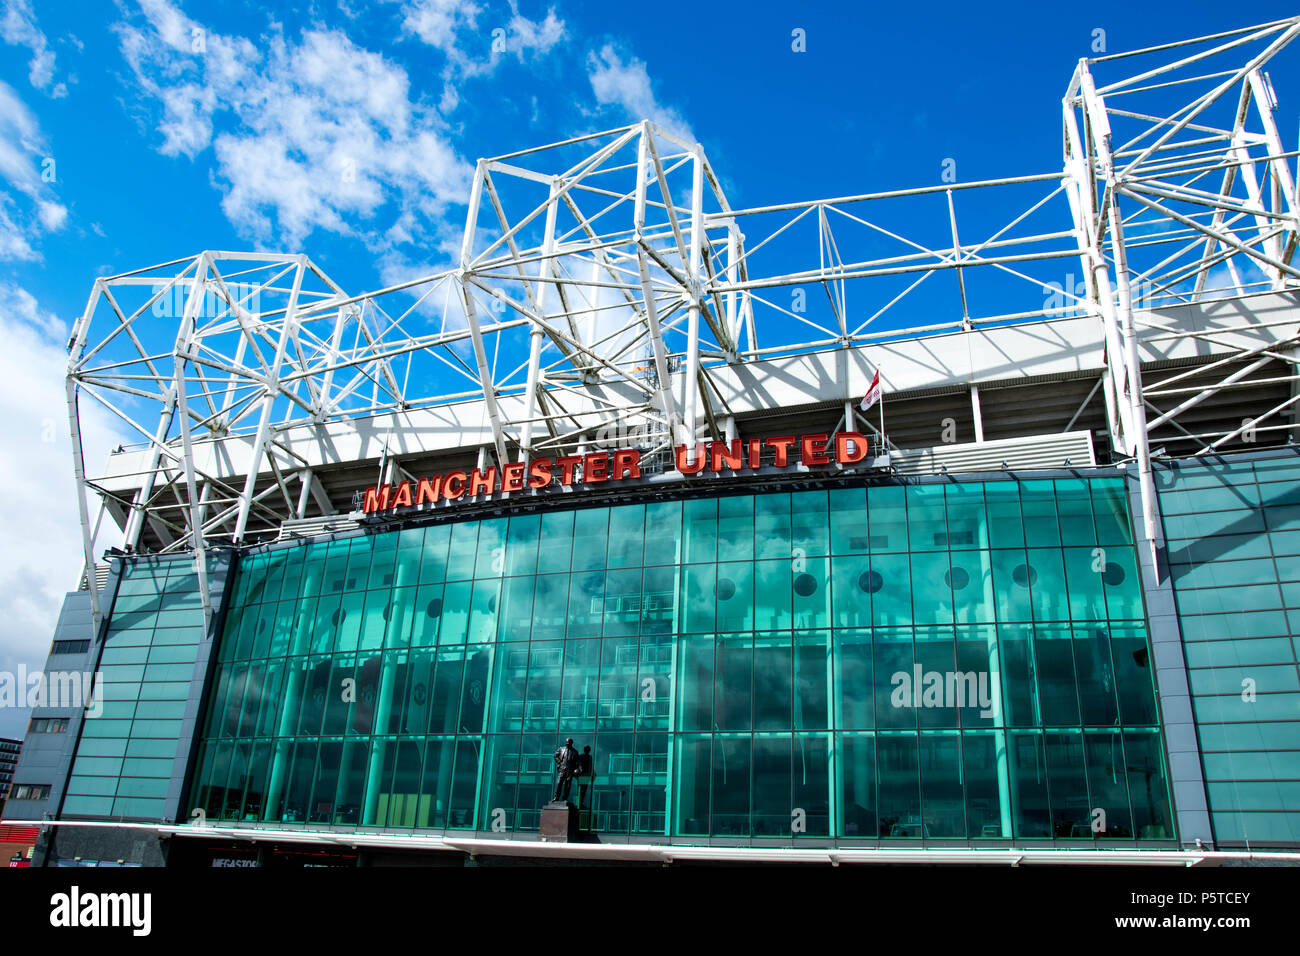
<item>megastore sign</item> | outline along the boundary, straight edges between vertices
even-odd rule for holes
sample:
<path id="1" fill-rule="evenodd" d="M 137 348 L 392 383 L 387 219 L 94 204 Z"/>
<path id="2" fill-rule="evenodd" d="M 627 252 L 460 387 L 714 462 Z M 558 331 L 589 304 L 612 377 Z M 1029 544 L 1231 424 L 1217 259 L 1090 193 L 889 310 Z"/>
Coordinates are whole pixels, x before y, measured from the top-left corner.
<path id="1" fill-rule="evenodd" d="M 362 512 L 370 514 L 417 506 L 484 498 L 496 494 L 641 480 L 641 451 L 631 448 L 575 456 L 541 457 L 468 471 L 454 470 L 443 475 L 372 486 L 365 490 Z M 815 468 L 834 464 L 842 466 L 860 463 L 868 456 L 869 443 L 861 433 L 840 431 L 833 436 L 826 434 L 739 439 L 728 442 L 700 442 L 693 449 L 681 444 L 675 448 L 675 469 L 683 475 L 718 475 L 766 469 Z"/>

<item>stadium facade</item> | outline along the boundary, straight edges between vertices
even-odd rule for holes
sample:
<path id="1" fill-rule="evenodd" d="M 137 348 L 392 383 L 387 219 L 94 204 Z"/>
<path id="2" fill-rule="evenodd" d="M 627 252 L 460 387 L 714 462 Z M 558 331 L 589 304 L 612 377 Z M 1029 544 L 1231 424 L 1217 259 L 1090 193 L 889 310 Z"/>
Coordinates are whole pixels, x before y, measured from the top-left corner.
<path id="1" fill-rule="evenodd" d="M 1300 30 L 1294 19 L 1079 65 L 1065 94 L 1062 173 L 733 210 L 701 149 L 648 122 L 478 164 L 459 268 L 374 293 L 348 295 L 303 255 L 211 253 L 99 281 L 70 342 L 69 399 L 88 568 L 60 618 L 47 671 L 99 675 L 92 701 L 48 700 L 35 710 L 4 816 L 44 822 L 36 859 L 49 865 L 454 862 L 481 856 L 683 860 L 1203 863 L 1300 857 L 1300 496 L 1296 151 L 1282 146 L 1266 67 Z M 578 780 L 583 842 L 539 842 L 539 815 L 553 788 L 551 754 L 567 736 L 592 750 L 594 777 Z M 142 437 L 89 475 L 79 449 L 91 405 Z M 108 525 L 123 546 L 96 554 Z M 883 398 L 859 404 L 879 374 Z"/>

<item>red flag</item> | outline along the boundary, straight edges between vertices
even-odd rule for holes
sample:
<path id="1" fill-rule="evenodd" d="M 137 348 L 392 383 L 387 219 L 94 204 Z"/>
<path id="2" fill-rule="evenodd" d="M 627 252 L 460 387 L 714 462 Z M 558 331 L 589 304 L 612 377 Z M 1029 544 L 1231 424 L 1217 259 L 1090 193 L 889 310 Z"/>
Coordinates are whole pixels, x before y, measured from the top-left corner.
<path id="1" fill-rule="evenodd" d="M 881 388 L 879 370 L 877 369 L 874 375 L 871 383 L 861 402 L 860 407 L 862 411 L 866 411 L 879 400 L 881 393 Z"/>

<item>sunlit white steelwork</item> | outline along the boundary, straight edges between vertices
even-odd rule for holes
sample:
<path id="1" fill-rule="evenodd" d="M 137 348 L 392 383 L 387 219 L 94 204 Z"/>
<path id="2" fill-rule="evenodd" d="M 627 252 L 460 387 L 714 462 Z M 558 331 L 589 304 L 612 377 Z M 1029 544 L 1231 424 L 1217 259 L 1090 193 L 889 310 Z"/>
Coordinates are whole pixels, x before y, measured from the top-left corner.
<path id="1" fill-rule="evenodd" d="M 209 252 L 97 281 L 71 337 L 67 388 L 87 565 L 95 560 L 95 536 L 85 492 L 93 492 L 131 549 L 172 551 L 243 542 L 309 517 L 347 514 L 357 488 L 409 474 L 413 457 L 474 455 L 497 462 L 637 442 L 650 455 L 696 439 L 733 437 L 741 417 L 767 405 L 837 407 L 838 428 L 876 432 L 855 405 L 875 367 L 894 396 L 917 384 L 901 369 L 924 366 L 926 386 L 968 390 L 977 445 L 986 439 L 989 383 L 1028 365 L 1036 328 L 1094 381 L 1072 418 L 1037 430 L 1067 433 L 1098 403 L 1113 460 L 1135 459 L 1142 477 L 1147 538 L 1158 539 L 1150 463 L 1153 449 L 1207 455 L 1246 436 L 1285 437 L 1295 426 L 1299 311 L 1285 295 L 1298 284 L 1296 150 L 1283 142 L 1266 65 L 1300 32 L 1300 17 L 1198 39 L 1079 62 L 1063 99 L 1064 169 L 1050 173 L 734 209 L 701 147 L 647 121 L 477 163 L 459 257 L 453 268 L 376 291 L 349 294 L 303 254 Z M 102 474 L 87 474 L 80 447 L 81 411 L 90 403 L 108 410 L 142 443 L 114 454 Z M 1287 397 L 1240 420 L 1205 414 L 1222 395 L 1281 384 Z M 1241 307 L 1206 319 L 1201 304 L 1265 291 L 1285 298 Z M 1096 330 L 1096 355 L 1076 336 L 1079 320 Z M 1063 270 L 1083 268 L 1079 286 Z"/>

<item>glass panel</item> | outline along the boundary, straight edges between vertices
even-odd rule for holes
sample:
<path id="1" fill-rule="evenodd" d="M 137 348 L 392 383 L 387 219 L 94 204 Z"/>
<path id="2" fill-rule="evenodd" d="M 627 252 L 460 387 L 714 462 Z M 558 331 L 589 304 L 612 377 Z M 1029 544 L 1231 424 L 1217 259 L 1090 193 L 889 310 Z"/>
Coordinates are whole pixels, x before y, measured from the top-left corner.
<path id="1" fill-rule="evenodd" d="M 750 813 L 752 788 L 751 777 L 752 747 L 750 736 L 714 735 L 712 749 L 711 834 L 729 836 L 751 835 Z"/>
<path id="2" fill-rule="evenodd" d="M 765 735 L 754 736 L 752 753 L 753 773 L 752 791 L 753 799 L 752 834 L 756 836 L 788 836 L 795 825 L 806 828 L 807 808 L 800 807 L 801 814 L 796 815 L 792 795 L 791 738 L 787 735 Z"/>
<path id="3" fill-rule="evenodd" d="M 754 642 L 754 726 L 756 730 L 790 730 L 792 725 L 792 650 L 790 634 L 758 634 Z"/>
<path id="4" fill-rule="evenodd" d="M 1090 801 L 1090 821 L 1098 838 L 1132 838 L 1134 834 L 1128 795 L 1127 773 L 1121 734 L 1117 732 L 1087 732 L 1083 736 Z"/>
<path id="5" fill-rule="evenodd" d="M 831 531 L 831 549 L 833 554 L 865 554 L 870 546 L 865 493 L 863 489 L 832 489 L 829 493 L 829 511 Z"/>
<path id="6" fill-rule="evenodd" d="M 942 485 L 912 485 L 907 488 L 907 516 L 912 550 L 921 552 L 948 548 L 946 511 L 944 501 L 944 490 Z"/>
<path id="7" fill-rule="evenodd" d="M 853 729 L 871 728 L 875 726 L 872 634 L 865 630 L 835 631 L 834 687 L 836 692 L 835 722 L 837 727 Z"/>
<path id="8" fill-rule="evenodd" d="M 751 636 L 719 636 L 716 646 L 713 729 L 726 731 L 749 731 L 753 725 L 754 648 Z"/>
<path id="9" fill-rule="evenodd" d="M 678 501 L 672 502 L 657 502 L 646 506 L 644 563 L 649 566 L 679 563 L 680 552 L 682 517 L 682 503 Z"/>
<path id="10" fill-rule="evenodd" d="M 674 788 L 675 797 L 674 832 L 684 835 L 704 835 L 710 833 L 710 796 L 712 737 L 708 735 L 683 734 L 677 737 L 676 760 L 678 779 Z"/>
<path id="11" fill-rule="evenodd" d="M 972 839 L 1011 838 L 1011 818 L 1009 794 L 1001 781 L 1007 772 L 1006 747 L 1006 734 L 1000 733 L 966 733 L 962 739 L 962 760 L 965 794 L 965 812 L 968 837 Z"/>
<path id="12" fill-rule="evenodd" d="M 683 502 L 683 560 L 688 563 L 712 562 L 716 560 L 717 552 L 717 499 L 697 499 Z"/>
<path id="13" fill-rule="evenodd" d="M 526 515 L 510 517 L 506 553 L 505 573 L 510 576 L 535 574 L 537 570 L 538 545 L 541 532 L 541 518 L 537 515 Z"/>
<path id="14" fill-rule="evenodd" d="M 610 536 L 609 519 L 609 509 L 596 508 L 575 512 L 573 538 L 573 571 L 603 569 L 606 565 L 606 555 L 607 543 Z"/>
<path id="15" fill-rule="evenodd" d="M 791 553 L 794 557 L 805 556 L 824 556 L 829 554 L 828 498 L 825 491 L 810 491 L 791 494 Z"/>
<path id="16" fill-rule="evenodd" d="M 752 561 L 754 554 L 754 503 L 752 497 L 745 496 L 719 499 L 718 528 L 718 561 Z"/>
<path id="17" fill-rule="evenodd" d="M 923 821 L 919 787 L 918 741 L 915 733 L 881 734 L 876 737 L 880 836 L 891 839 L 920 839 L 928 835 Z"/>
<path id="18" fill-rule="evenodd" d="M 611 509 L 610 514 L 608 556 L 608 567 L 613 568 L 627 568 L 641 566 L 643 559 L 643 540 L 645 529 L 645 505 L 634 505 Z"/>
<path id="19" fill-rule="evenodd" d="M 573 533 L 575 512 L 570 511 L 544 513 L 541 517 L 541 527 L 538 556 L 538 569 L 544 573 L 559 572 L 567 572 L 570 568 L 573 555 Z"/>
<path id="20" fill-rule="evenodd" d="M 906 489 L 901 486 L 882 486 L 869 489 L 867 497 L 869 520 L 869 544 L 872 552 L 905 552 L 909 549 L 906 501 Z"/>
<path id="21" fill-rule="evenodd" d="M 915 663 L 911 628 L 889 629 L 877 629 L 874 633 L 874 690 L 876 726 L 884 728 L 915 728 L 917 724 L 916 712 L 921 688 L 916 686 Z"/>
<path id="22" fill-rule="evenodd" d="M 1052 832 L 1047 783 L 1047 759 L 1042 735 L 1034 733 L 1011 733 L 1010 738 L 1010 767 L 1015 836 L 1024 839 L 1051 837 Z"/>
<path id="23" fill-rule="evenodd" d="M 1080 732 L 1065 734 L 1045 734 L 1045 749 L 1048 762 L 1053 835 L 1060 839 L 1088 839 L 1092 838 L 1090 806 L 1083 757 L 1083 737 Z"/>
<path id="24" fill-rule="evenodd" d="M 786 494 L 768 494 L 755 496 L 755 558 L 789 558 L 791 554 L 790 529 L 790 496 Z"/>
<path id="25" fill-rule="evenodd" d="M 869 734 L 838 734 L 837 771 L 840 792 L 838 832 L 848 838 L 877 837 L 875 737 Z"/>
<path id="26" fill-rule="evenodd" d="M 958 769 L 961 765 L 961 736 L 954 731 L 941 734 L 924 734 L 920 736 L 919 761 L 921 780 L 923 816 L 923 835 L 929 837 L 966 837 L 965 805 L 962 781 Z"/>

